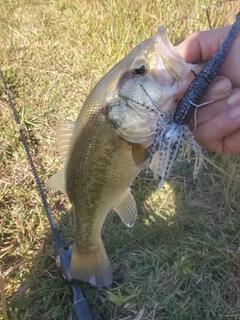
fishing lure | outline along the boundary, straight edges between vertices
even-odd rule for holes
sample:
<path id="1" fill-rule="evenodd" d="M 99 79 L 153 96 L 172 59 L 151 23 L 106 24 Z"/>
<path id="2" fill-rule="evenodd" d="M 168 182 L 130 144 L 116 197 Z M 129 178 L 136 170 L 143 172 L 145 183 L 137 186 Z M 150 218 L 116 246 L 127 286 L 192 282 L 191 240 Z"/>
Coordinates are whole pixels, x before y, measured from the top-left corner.
<path id="1" fill-rule="evenodd" d="M 155 179 L 160 179 L 159 188 L 163 187 L 164 184 L 170 173 L 180 161 L 184 152 L 184 146 L 186 146 L 186 151 L 188 155 L 188 160 L 190 157 L 190 152 L 192 149 L 195 153 L 194 178 L 200 170 L 203 161 L 202 154 L 202 150 L 200 146 L 196 141 L 188 126 L 183 124 L 183 122 L 192 110 L 206 104 L 199 104 L 204 95 L 211 84 L 222 65 L 231 46 L 237 34 L 240 30 L 240 12 L 236 15 L 236 20 L 219 49 L 208 62 L 202 71 L 197 75 L 185 94 L 178 103 L 175 113 L 170 116 L 167 114 L 160 117 L 155 134 L 155 137 L 150 157 L 150 167 L 153 171 Z"/>

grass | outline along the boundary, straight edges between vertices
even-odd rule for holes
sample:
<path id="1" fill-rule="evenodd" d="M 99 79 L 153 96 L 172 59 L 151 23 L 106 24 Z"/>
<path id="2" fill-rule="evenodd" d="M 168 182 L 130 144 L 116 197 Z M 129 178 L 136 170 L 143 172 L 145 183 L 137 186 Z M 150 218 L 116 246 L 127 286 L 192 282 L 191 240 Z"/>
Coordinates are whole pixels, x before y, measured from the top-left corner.
<path id="1" fill-rule="evenodd" d="M 83 283 L 83 292 L 94 307 L 98 319 L 210 320 L 240 319 L 240 282 L 239 233 L 240 227 L 239 156 L 223 156 L 206 153 L 206 165 L 194 182 L 192 176 L 192 166 L 184 163 L 175 170 L 165 189 L 159 191 L 150 173 L 142 172 L 133 183 L 133 192 L 137 201 L 139 217 L 135 226 L 131 229 L 125 228 L 116 214 L 111 213 L 104 226 L 104 243 L 114 269 L 124 271 L 124 281 L 107 289 L 98 289 Z M 102 1 L 72 0 L 0 0 L 1 7 L 0 16 L 0 65 L 11 91 L 22 122 L 26 129 L 26 136 L 42 183 L 62 165 L 56 152 L 53 128 L 59 119 L 75 120 L 84 100 L 93 86 L 113 65 L 127 54 L 137 43 L 154 34 L 160 25 L 166 25 L 171 41 L 176 44 L 195 31 L 219 27 L 233 22 L 235 14 L 240 10 L 238 1 L 222 1 L 199 0 L 134 1 L 114 0 Z M 61 281 L 55 267 L 52 235 L 36 188 L 2 84 L 0 84 L 0 189 L 0 283 L 2 308 L 0 319 L 18 320 L 33 319 L 67 319 L 70 307 L 70 296 L 67 286 Z M 66 242 L 72 242 L 74 235 L 73 217 L 70 205 L 65 197 L 56 192 L 48 191 L 48 199 L 61 234 Z"/>

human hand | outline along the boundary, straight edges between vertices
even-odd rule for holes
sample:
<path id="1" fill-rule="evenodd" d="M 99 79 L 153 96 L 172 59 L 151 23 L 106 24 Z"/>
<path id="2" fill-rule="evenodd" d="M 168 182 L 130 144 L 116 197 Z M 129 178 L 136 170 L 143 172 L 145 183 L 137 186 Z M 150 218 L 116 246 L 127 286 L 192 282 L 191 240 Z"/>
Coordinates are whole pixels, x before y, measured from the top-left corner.
<path id="1" fill-rule="evenodd" d="M 240 152 L 240 60 L 237 53 L 240 51 L 240 33 L 235 40 L 219 73 L 204 99 L 204 101 L 215 101 L 208 105 L 197 109 L 196 118 L 197 121 L 194 133 L 197 141 L 205 148 L 221 153 L 227 153 Z M 229 31 L 230 27 L 224 27 L 218 29 L 200 32 L 193 34 L 176 47 L 178 51 L 187 62 L 191 63 L 195 63 L 209 60 L 212 55 L 216 52 Z M 194 126 L 193 120 L 190 126 L 192 130 Z"/>

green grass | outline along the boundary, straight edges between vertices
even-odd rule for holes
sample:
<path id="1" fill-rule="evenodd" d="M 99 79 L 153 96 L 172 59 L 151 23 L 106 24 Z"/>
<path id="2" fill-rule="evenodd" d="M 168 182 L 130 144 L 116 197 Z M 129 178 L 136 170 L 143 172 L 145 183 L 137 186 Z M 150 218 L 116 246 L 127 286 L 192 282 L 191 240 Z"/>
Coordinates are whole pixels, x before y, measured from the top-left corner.
<path id="1" fill-rule="evenodd" d="M 83 284 L 84 293 L 94 307 L 99 319 L 140 319 L 177 320 L 240 319 L 240 282 L 239 233 L 240 227 L 239 156 L 223 156 L 207 153 L 205 166 L 194 182 L 192 176 L 192 164 L 182 163 L 171 176 L 165 189 L 159 191 L 150 173 L 143 172 L 133 183 L 133 192 L 137 202 L 139 215 L 136 225 L 131 229 L 126 228 L 115 214 L 111 213 L 104 226 L 104 243 L 114 269 L 124 272 L 124 281 L 107 289 L 99 289 Z M 193 32 L 225 25 L 233 22 L 235 14 L 240 10 L 238 1 L 222 1 L 199 0 L 134 1 L 116 0 L 103 1 L 85 0 L 21 0 L 0 0 L 0 65 L 11 91 L 22 122 L 26 128 L 26 136 L 42 183 L 62 165 L 56 152 L 53 128 L 59 119 L 75 120 L 83 102 L 93 86 L 114 64 L 122 58 L 139 42 L 153 35 L 161 24 L 166 26 L 172 43 L 176 44 Z M 2 84 L 0 84 L 0 248 L 0 283 L 2 307 L 0 311 L 0 319 L 18 320 L 33 319 L 67 319 L 70 307 L 70 295 L 67 287 L 60 279 L 54 264 L 53 239 L 19 136 Z M 74 235 L 73 217 L 70 205 L 65 197 L 58 192 L 48 191 L 48 199 L 61 234 L 66 242 L 72 242 Z"/>

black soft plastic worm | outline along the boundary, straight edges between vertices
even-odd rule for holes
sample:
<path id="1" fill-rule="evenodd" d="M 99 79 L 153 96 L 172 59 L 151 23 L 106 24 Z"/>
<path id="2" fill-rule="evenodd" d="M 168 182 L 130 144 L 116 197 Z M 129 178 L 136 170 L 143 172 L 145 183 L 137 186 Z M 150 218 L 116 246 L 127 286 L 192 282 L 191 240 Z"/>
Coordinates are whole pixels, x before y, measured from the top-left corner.
<path id="1" fill-rule="evenodd" d="M 233 42 L 237 34 L 240 30 L 240 12 L 236 15 L 236 20 L 219 49 L 212 57 L 208 62 L 205 67 L 196 77 L 188 89 L 184 96 L 179 102 L 178 106 L 175 113 L 174 112 L 173 121 L 178 124 L 181 125 L 186 117 L 193 108 L 195 108 L 194 104 L 195 105 L 200 102 L 209 87 L 213 81 L 215 77 L 222 65 Z"/>

